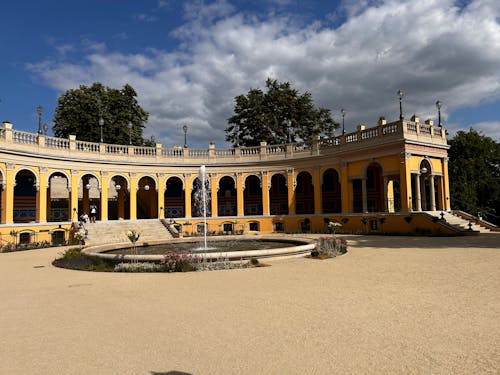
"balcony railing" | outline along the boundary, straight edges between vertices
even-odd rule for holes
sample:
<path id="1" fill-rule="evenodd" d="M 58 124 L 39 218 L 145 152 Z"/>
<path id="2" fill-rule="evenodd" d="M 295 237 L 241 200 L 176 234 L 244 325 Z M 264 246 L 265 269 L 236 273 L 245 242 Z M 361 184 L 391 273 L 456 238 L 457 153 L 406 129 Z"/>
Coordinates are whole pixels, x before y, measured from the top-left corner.
<path id="1" fill-rule="evenodd" d="M 208 148 L 194 148 L 168 147 L 158 144 L 154 147 L 108 144 L 82 141 L 76 140 L 75 136 L 69 136 L 69 139 L 53 137 L 12 129 L 12 124 L 4 122 L 0 128 L 0 147 L 13 148 L 28 151 L 36 146 L 36 152 L 64 156 L 74 156 L 79 158 L 120 160 L 124 159 L 132 162 L 131 158 L 152 159 L 166 162 L 170 159 L 186 161 L 201 162 L 222 161 L 257 160 L 302 157 L 309 155 L 346 151 L 365 147 L 365 143 L 376 144 L 377 140 L 412 141 L 424 142 L 439 147 L 446 147 L 445 129 L 426 123 L 422 123 L 410 121 L 397 121 L 392 123 L 383 123 L 367 129 L 360 125 L 357 131 L 338 136 L 325 138 L 315 137 L 311 142 L 300 142 L 288 144 L 280 144 L 268 145 L 263 141 L 260 146 L 249 147 L 217 148 L 211 143 Z"/>

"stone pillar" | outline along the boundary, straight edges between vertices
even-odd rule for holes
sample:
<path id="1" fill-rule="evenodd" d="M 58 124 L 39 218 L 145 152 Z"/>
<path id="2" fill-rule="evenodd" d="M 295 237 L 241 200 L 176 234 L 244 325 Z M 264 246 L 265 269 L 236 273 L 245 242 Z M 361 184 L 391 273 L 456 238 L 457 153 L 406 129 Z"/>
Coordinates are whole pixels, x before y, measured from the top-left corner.
<path id="1" fill-rule="evenodd" d="M 100 220 L 103 221 L 107 221 L 108 219 L 108 197 L 109 181 L 109 177 L 108 172 L 101 172 L 100 191 L 101 192 L 100 197 Z"/>
<path id="2" fill-rule="evenodd" d="M 48 186 L 47 181 L 47 168 L 41 167 L 39 170 L 38 182 L 36 186 L 37 191 L 36 196 L 36 221 L 40 223 L 47 223 L 47 190 Z"/>
<path id="3" fill-rule="evenodd" d="M 294 215 L 296 211 L 295 210 L 295 192 L 296 182 L 293 169 L 289 169 L 287 172 L 287 179 L 288 195 L 288 199 L 289 215 Z"/>
<path id="4" fill-rule="evenodd" d="M 188 177 L 190 177 L 190 174 L 184 174 L 184 201 L 185 217 L 189 219 L 192 215 L 191 207 L 192 205 L 191 201 L 192 189 L 192 180 Z"/>
<path id="5" fill-rule="evenodd" d="M 244 216 L 244 188 L 245 190 L 244 183 L 244 178 L 241 172 L 237 172 L 239 173 L 236 173 L 236 180 L 237 202 L 237 216 Z"/>
<path id="6" fill-rule="evenodd" d="M 78 200 L 79 178 L 79 171 L 77 170 L 71 170 L 71 188 L 70 199 L 71 217 L 71 221 L 75 222 L 78 221 L 80 213 L 78 211 Z"/>
<path id="7" fill-rule="evenodd" d="M 4 194 L 3 198 L 4 206 L 4 212 L 1 214 L 5 216 L 3 222 L 7 224 L 13 224 L 14 199 L 14 195 L 15 177 L 14 170 L 15 166 L 11 163 L 7 163 L 6 167 L 6 174 L 4 188 Z"/>
<path id="8" fill-rule="evenodd" d="M 218 217 L 218 197 L 217 195 L 219 188 L 217 177 L 217 173 L 211 173 L 210 176 L 211 201 L 211 216 L 214 217 Z"/>
<path id="9" fill-rule="evenodd" d="M 321 175 L 321 171 L 319 166 L 318 166 L 313 169 L 313 174 L 312 172 L 313 177 L 314 199 L 314 213 L 317 214 L 321 214 L 322 212 L 322 202 Z"/>
<path id="10" fill-rule="evenodd" d="M 443 158 L 442 161 L 442 169 L 443 173 L 442 182 L 444 194 L 444 203 L 443 205 L 444 209 L 448 211 L 451 210 L 450 193 L 449 184 L 448 163 L 448 158 Z"/>
<path id="11" fill-rule="evenodd" d="M 421 195 L 420 178 L 421 178 L 420 174 L 415 174 L 415 183 L 416 207 L 416 211 L 422 211 L 421 202 Z"/>
<path id="12" fill-rule="evenodd" d="M 400 159 L 400 186 L 401 206 L 401 210 L 409 212 L 412 210 L 412 191 L 410 163 L 410 159 L 411 155 L 402 151 Z"/>
<path id="13" fill-rule="evenodd" d="M 130 176 L 130 189 L 129 193 L 130 203 L 130 220 L 136 220 L 137 218 L 137 203 L 138 183 L 137 176 L 135 173 L 131 173 Z"/>
<path id="14" fill-rule="evenodd" d="M 270 197 L 269 190 L 271 186 L 270 184 L 268 172 L 266 171 L 265 171 L 261 173 L 261 182 L 262 196 L 263 214 L 264 216 L 269 215 L 270 215 Z"/>
<path id="15" fill-rule="evenodd" d="M 157 216 L 159 219 L 163 219 L 165 215 L 164 216 L 165 201 L 166 179 L 164 175 L 165 174 L 159 173 L 158 176 L 157 198 L 157 203 L 158 201 L 157 208 Z"/>
<path id="16" fill-rule="evenodd" d="M 352 196 L 349 191 L 352 191 L 352 184 L 349 184 L 348 173 L 348 165 L 346 162 L 342 162 L 340 172 L 341 196 L 341 210 L 343 214 L 346 214 L 353 211 L 353 203 Z"/>
<path id="17" fill-rule="evenodd" d="M 430 206 L 431 211 L 435 211 L 436 209 L 435 192 L 434 179 L 434 175 L 430 175 L 429 179 L 430 187 Z"/>

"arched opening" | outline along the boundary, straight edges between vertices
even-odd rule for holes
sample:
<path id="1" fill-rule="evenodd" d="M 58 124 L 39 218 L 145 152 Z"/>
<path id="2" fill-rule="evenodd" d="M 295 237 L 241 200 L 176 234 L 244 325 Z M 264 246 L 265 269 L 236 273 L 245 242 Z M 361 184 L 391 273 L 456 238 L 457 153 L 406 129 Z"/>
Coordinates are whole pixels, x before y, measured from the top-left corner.
<path id="1" fill-rule="evenodd" d="M 438 195 L 438 189 L 436 185 L 437 181 L 434 177 L 432 173 L 432 169 L 430 163 L 428 159 L 424 159 L 420 164 L 420 178 L 421 200 L 421 207 L 423 211 L 436 211 L 436 202 L 439 202 Z"/>
<path id="2" fill-rule="evenodd" d="M 118 175 L 111 178 L 109 187 L 108 188 L 108 220 L 130 219 L 130 188 L 127 179 L 122 176 Z"/>
<path id="3" fill-rule="evenodd" d="M 367 204 L 367 208 L 368 212 L 381 212 L 385 211 L 384 204 L 384 191 L 383 182 L 382 169 L 380 165 L 376 163 L 373 163 L 368 166 L 366 173 Z"/>
<path id="4" fill-rule="evenodd" d="M 219 184 L 219 189 L 217 194 L 218 202 L 218 216 L 233 216 L 237 215 L 237 193 L 234 180 L 230 176 L 225 176 L 220 179 Z"/>
<path id="5" fill-rule="evenodd" d="M 95 215 L 97 220 L 100 220 L 100 200 L 101 202 L 100 187 L 99 180 L 94 176 L 90 174 L 86 174 L 80 179 L 78 189 L 78 218 L 84 213 L 91 217 L 91 209 L 97 210 Z"/>
<path id="6" fill-rule="evenodd" d="M 166 182 L 166 187 L 165 189 L 163 206 L 164 208 L 164 218 L 175 218 L 184 217 L 185 215 L 184 209 L 185 205 L 185 192 L 183 188 L 183 184 L 182 180 L 178 177 L 169 177 Z"/>
<path id="7" fill-rule="evenodd" d="M 296 207 L 296 214 L 314 214 L 314 189 L 312 177 L 310 173 L 304 171 L 297 174 L 297 183 L 295 191 Z"/>
<path id="8" fill-rule="evenodd" d="M 261 182 L 259 178 L 255 175 L 251 175 L 245 179 L 244 202 L 244 215 L 262 215 L 263 211 L 262 200 L 262 193 Z"/>
<path id="9" fill-rule="evenodd" d="M 157 218 L 158 207 L 156 187 L 155 181 L 152 177 L 146 176 L 140 179 L 138 184 L 137 199 L 137 219 L 146 219 Z"/>
<path id="10" fill-rule="evenodd" d="M 289 211 L 288 202 L 288 194 L 287 181 L 284 175 L 280 174 L 274 174 L 271 179 L 270 198 L 270 215 L 287 215 Z"/>
<path id="11" fill-rule="evenodd" d="M 339 176 L 338 172 L 334 169 L 331 168 L 326 170 L 323 174 L 322 193 L 322 213 L 341 213 L 341 186 L 339 180 Z"/>
<path id="12" fill-rule="evenodd" d="M 37 192 L 36 185 L 36 177 L 33 172 L 26 170 L 20 170 L 16 175 L 15 179 L 14 196 L 14 206 L 13 219 L 14 223 L 24 223 L 36 221 L 37 201 L 36 196 Z"/>
<path id="13" fill-rule="evenodd" d="M 71 215 L 70 210 L 70 193 L 68 188 L 69 184 L 67 176 L 60 172 L 56 172 L 49 176 L 49 182 L 47 190 L 47 220 L 50 222 L 61 222 L 70 220 Z"/>

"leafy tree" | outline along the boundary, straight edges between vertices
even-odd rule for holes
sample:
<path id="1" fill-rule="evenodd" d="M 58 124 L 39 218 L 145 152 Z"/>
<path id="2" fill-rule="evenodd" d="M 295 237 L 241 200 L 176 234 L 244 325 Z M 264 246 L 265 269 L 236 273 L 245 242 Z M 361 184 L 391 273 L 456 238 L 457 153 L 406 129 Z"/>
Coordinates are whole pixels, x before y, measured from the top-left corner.
<path id="1" fill-rule="evenodd" d="M 258 146 L 262 140 L 270 144 L 275 144 L 298 141 L 296 140 L 310 141 L 314 135 L 321 135 L 332 136 L 335 128 L 340 126 L 332 119 L 329 108 L 315 108 L 310 92 L 300 93 L 294 89 L 289 82 L 280 82 L 268 78 L 266 82 L 266 92 L 259 89 L 250 89 L 247 94 L 235 97 L 234 115 L 228 119 L 228 126 L 225 130 L 226 134 L 226 140 L 236 145 L 251 146 Z"/>
<path id="2" fill-rule="evenodd" d="M 475 215 L 479 212 L 489 220 L 498 222 L 498 216 L 500 212 L 500 144 L 489 137 L 480 134 L 471 128 L 469 132 L 459 131 L 449 142 L 449 171 L 452 208 L 462 210 Z"/>
<path id="3" fill-rule="evenodd" d="M 70 89 L 60 95 L 54 117 L 54 124 L 53 129 L 55 136 L 67 138 L 69 134 L 74 134 L 78 140 L 99 142 L 101 131 L 99 123 L 100 118 L 104 120 L 103 129 L 103 142 L 111 144 L 129 144 L 129 134 L 131 134 L 131 140 L 133 145 L 146 145 L 151 146 L 155 144 L 154 138 L 148 139 L 143 139 L 143 129 L 148 118 L 148 113 L 141 108 L 136 99 L 137 93 L 128 83 L 120 90 L 103 86 L 101 83 L 96 82 L 89 87 L 82 85 L 77 89 Z M 129 130 L 129 121 L 133 126 Z"/>

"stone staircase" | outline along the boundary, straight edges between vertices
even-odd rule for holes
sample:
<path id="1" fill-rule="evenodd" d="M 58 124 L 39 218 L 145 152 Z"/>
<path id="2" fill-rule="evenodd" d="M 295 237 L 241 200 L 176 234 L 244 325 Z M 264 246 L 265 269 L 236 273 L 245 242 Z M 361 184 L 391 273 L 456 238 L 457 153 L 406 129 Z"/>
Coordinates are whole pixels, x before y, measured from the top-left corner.
<path id="1" fill-rule="evenodd" d="M 135 230 L 140 233 L 139 243 L 144 242 L 162 240 L 169 240 L 173 238 L 172 235 L 159 219 L 142 219 L 140 220 L 124 220 L 102 221 L 98 221 L 95 223 L 89 223 L 85 224 L 85 228 L 88 232 L 87 235 L 86 244 L 90 245 L 94 245 L 114 243 L 129 243 L 129 240 L 126 234 L 128 230 Z"/>
<path id="2" fill-rule="evenodd" d="M 453 214 L 452 213 L 443 211 L 444 213 L 443 219 L 444 218 L 447 223 L 462 230 L 469 230 L 469 220 L 464 219 Z M 479 225 L 472 221 L 470 223 L 472 224 L 470 228 L 472 231 L 476 231 L 482 233 L 492 233 L 492 231 Z M 441 215 L 442 211 L 438 211 L 430 212 L 428 211 L 427 213 L 433 216 L 437 216 L 438 218 L 442 217 Z"/>

